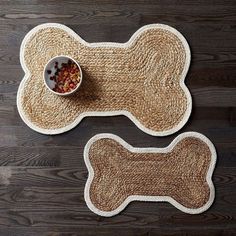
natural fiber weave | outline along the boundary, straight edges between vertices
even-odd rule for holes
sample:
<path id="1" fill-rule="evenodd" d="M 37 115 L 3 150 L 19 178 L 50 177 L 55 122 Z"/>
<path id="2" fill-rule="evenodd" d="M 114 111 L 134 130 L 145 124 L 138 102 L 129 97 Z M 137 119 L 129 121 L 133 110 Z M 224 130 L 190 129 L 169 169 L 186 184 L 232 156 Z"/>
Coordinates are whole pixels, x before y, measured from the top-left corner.
<path id="1" fill-rule="evenodd" d="M 202 212 L 209 208 L 214 199 L 214 187 L 211 178 L 216 159 L 216 153 L 213 144 L 204 136 L 198 133 L 190 132 L 179 135 L 167 148 L 135 148 L 131 146 L 117 136 L 109 134 L 102 134 L 94 136 L 88 143 L 85 148 L 84 155 L 89 174 L 85 189 L 85 199 L 88 206 L 91 210 L 100 215 L 107 216 L 111 216 L 116 214 L 123 210 L 130 201 L 138 200 L 149 201 L 167 201 L 186 213 L 194 214 Z"/>
<path id="2" fill-rule="evenodd" d="M 21 63 L 26 74 L 19 88 L 17 102 L 19 112 L 25 123 L 38 132 L 49 134 L 55 134 L 64 132 L 74 127 L 86 116 L 126 115 L 142 130 L 152 135 L 166 135 L 177 131 L 186 123 L 191 112 L 191 98 L 189 92 L 184 83 L 185 78 L 190 62 L 190 52 L 187 42 L 179 32 L 169 26 L 157 24 L 145 26 L 135 33 L 126 44 L 110 43 L 87 43 L 67 27 L 57 24 L 45 24 L 37 27 L 28 33 L 21 46 Z M 81 87 L 75 95 L 68 97 L 56 96 L 47 89 L 43 82 L 43 70 L 45 65 L 51 58 L 60 55 L 64 55 L 72 57 L 80 63 L 83 73 L 83 82 Z"/>

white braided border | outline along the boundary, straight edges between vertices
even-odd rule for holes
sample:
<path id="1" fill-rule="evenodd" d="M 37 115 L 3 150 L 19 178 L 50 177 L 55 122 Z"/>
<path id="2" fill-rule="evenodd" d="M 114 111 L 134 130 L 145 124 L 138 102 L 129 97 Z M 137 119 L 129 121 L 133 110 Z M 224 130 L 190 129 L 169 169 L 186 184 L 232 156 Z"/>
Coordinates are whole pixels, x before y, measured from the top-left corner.
<path id="1" fill-rule="evenodd" d="M 104 42 L 94 43 L 89 43 L 85 41 L 71 29 L 64 25 L 56 23 L 45 23 L 37 26 L 30 31 L 25 37 L 22 42 L 20 50 L 20 61 L 25 74 L 19 86 L 17 94 L 17 106 L 20 116 L 25 123 L 32 129 L 40 133 L 51 135 L 58 134 L 65 132 L 70 130 L 79 124 L 84 117 L 93 116 L 111 116 L 124 115 L 128 117 L 137 127 L 146 133 L 150 135 L 157 136 L 164 136 L 172 134 L 176 132 L 182 128 L 188 120 L 191 113 L 192 107 L 192 99 L 189 91 L 184 82 L 187 73 L 190 65 L 191 55 L 189 46 L 186 40 L 180 32 L 173 28 L 167 25 L 161 24 L 152 24 L 142 27 L 137 31 L 133 34 L 129 41 L 125 43 Z M 117 47 L 126 48 L 130 46 L 136 38 L 139 35 L 145 31 L 145 30 L 158 28 L 167 30 L 176 35 L 181 41 L 185 49 L 186 55 L 186 59 L 185 64 L 180 81 L 180 85 L 186 95 L 187 99 L 187 109 L 181 122 L 176 126 L 172 129 L 160 132 L 154 131 L 143 126 L 129 111 L 123 110 L 104 112 L 85 112 L 81 114 L 70 124 L 62 128 L 54 129 L 47 129 L 41 128 L 32 123 L 27 117 L 22 107 L 20 100 L 25 81 L 30 78 L 30 73 L 25 64 L 24 59 L 24 52 L 25 46 L 30 37 L 38 31 L 50 27 L 58 28 L 66 31 L 70 35 L 75 38 L 80 42 L 89 47 Z"/>
<path id="2" fill-rule="evenodd" d="M 207 210 L 212 204 L 214 200 L 215 196 L 215 189 L 212 180 L 212 175 L 215 167 L 217 156 L 215 148 L 212 142 L 205 136 L 199 133 L 195 132 L 185 132 L 176 137 L 170 144 L 170 145 L 164 148 L 137 148 L 132 146 L 116 135 L 107 133 L 98 134 L 92 137 L 87 143 L 84 149 L 84 159 L 86 166 L 88 170 L 88 178 L 85 186 L 84 193 L 84 197 L 87 205 L 90 210 L 99 215 L 106 217 L 110 217 L 115 215 L 122 211 L 130 202 L 135 201 L 165 202 L 168 202 L 183 212 L 191 214 L 199 214 Z M 113 139 L 119 143 L 125 148 L 131 152 L 142 153 L 166 153 L 171 151 L 178 142 L 187 137 L 194 137 L 199 139 L 206 143 L 209 147 L 211 154 L 211 162 L 206 176 L 206 180 L 208 184 L 210 191 L 210 195 L 208 200 L 206 204 L 200 208 L 194 209 L 188 208 L 182 205 L 172 198 L 168 196 L 152 196 L 132 195 L 125 199 L 125 200 L 119 207 L 112 211 L 102 211 L 95 207 L 91 201 L 89 192 L 92 181 L 94 176 L 94 172 L 89 159 L 89 150 L 92 144 L 98 140 L 104 138 L 108 138 Z"/>

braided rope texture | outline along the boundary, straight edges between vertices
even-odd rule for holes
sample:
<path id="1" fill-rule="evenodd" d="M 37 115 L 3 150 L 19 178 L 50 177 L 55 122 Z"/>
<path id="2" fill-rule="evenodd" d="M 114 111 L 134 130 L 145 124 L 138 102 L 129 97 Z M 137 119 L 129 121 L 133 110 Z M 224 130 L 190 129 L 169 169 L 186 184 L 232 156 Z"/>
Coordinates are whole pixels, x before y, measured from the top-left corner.
<path id="1" fill-rule="evenodd" d="M 127 43 L 89 43 L 85 41 L 69 28 L 60 24 L 51 23 L 40 25 L 31 30 L 24 39 L 21 46 L 20 55 L 21 65 L 26 73 L 19 87 L 17 95 L 17 105 L 21 118 L 31 128 L 41 133 L 48 134 L 56 134 L 65 132 L 73 128 L 86 116 L 105 116 L 124 115 L 128 117 L 142 130 L 150 135 L 161 136 L 168 135 L 177 131 L 187 122 L 191 112 L 192 102 L 190 94 L 184 82 L 190 63 L 190 49 L 184 37 L 175 29 L 167 25 L 155 24 L 144 26 L 133 35 Z M 66 97 L 56 95 L 50 92 L 43 83 L 43 70 L 45 65 L 51 58 L 60 55 L 70 56 L 79 62 L 83 72 L 83 82 L 80 88 L 74 95 Z"/>
<path id="2" fill-rule="evenodd" d="M 84 158 L 89 174 L 85 189 L 85 199 L 88 206 L 92 211 L 99 215 L 106 216 L 112 216 L 117 214 L 121 211 L 132 201 L 165 201 L 170 203 L 182 211 L 191 214 L 198 214 L 204 212 L 210 207 L 214 200 L 215 194 L 214 186 L 211 178 L 216 162 L 216 152 L 214 147 L 210 140 L 201 134 L 194 132 L 188 132 L 180 135 L 166 148 L 134 148 L 119 137 L 112 134 L 99 134 L 90 139 L 84 150 Z"/>

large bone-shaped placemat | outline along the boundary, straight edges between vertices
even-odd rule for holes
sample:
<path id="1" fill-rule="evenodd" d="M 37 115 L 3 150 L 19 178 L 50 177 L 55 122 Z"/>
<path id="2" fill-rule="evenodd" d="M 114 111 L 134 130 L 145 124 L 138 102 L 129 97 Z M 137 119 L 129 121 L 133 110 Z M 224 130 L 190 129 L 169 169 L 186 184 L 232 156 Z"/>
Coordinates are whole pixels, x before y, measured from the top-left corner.
<path id="1" fill-rule="evenodd" d="M 17 97 L 17 104 L 20 115 L 26 124 L 36 131 L 47 134 L 57 134 L 73 129 L 85 116 L 103 116 L 124 115 L 128 117 L 141 129 L 148 134 L 161 136 L 173 133 L 180 129 L 187 121 L 191 112 L 192 103 L 190 94 L 184 82 L 190 63 L 190 52 L 188 44 L 182 35 L 175 29 L 166 25 L 156 24 L 144 26 L 135 33 L 127 43 L 87 43 L 66 26 L 58 24 L 44 24 L 38 26 L 29 32 L 24 39 L 21 46 L 20 56 L 21 64 L 26 74 L 19 87 Z M 43 70 L 46 63 L 52 58 L 61 55 L 71 56 L 80 63 L 83 73 L 83 84 L 75 95 L 67 97 L 58 96 L 50 92 L 43 83 Z"/>
<path id="2" fill-rule="evenodd" d="M 99 134 L 90 139 L 84 150 L 84 157 L 89 173 L 85 188 L 85 199 L 88 206 L 94 213 L 104 216 L 112 216 L 117 214 L 121 211 L 132 201 L 167 201 L 182 211 L 191 214 L 198 214 L 208 209 L 213 202 L 215 194 L 214 187 L 211 179 L 216 160 L 216 152 L 214 147 L 210 140 L 201 134 L 194 132 L 189 132 L 179 135 L 167 148 L 134 148 L 116 135 L 108 134 Z"/>

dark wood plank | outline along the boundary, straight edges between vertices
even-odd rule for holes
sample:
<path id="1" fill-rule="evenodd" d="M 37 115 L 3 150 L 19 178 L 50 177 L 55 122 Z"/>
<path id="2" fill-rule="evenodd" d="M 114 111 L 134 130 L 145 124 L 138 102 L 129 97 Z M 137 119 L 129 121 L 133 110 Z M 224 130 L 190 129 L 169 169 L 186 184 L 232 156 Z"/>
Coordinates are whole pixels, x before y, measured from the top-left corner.
<path id="1" fill-rule="evenodd" d="M 25 227 L 23 226 L 32 227 L 45 227 L 52 228 L 72 226 L 76 225 L 81 227 L 85 226 L 89 227 L 98 226 L 100 227 L 105 226 L 121 228 L 126 228 L 130 227 L 133 228 L 156 229 L 172 227 L 172 229 L 184 227 L 185 231 L 192 228 L 201 228 L 202 230 L 213 229 L 234 229 L 234 223 L 233 216 L 230 212 L 225 210 L 222 212 L 212 210 L 198 215 L 193 215 L 187 216 L 183 213 L 179 213 L 176 209 L 165 208 L 163 209 L 154 207 L 152 211 L 157 209 L 158 213 L 147 213 L 140 210 L 138 211 L 130 212 L 130 207 L 124 212 L 122 214 L 112 218 L 104 218 L 97 216 L 84 207 L 84 209 L 64 209 L 31 209 L 33 208 L 26 209 L 16 208 L 18 209 L 0 210 L 1 227 Z M 154 205 L 150 203 L 150 207 Z M 208 222 L 212 222 L 210 226 Z M 164 227 L 162 226 L 165 221 Z"/>
<path id="2" fill-rule="evenodd" d="M 8 236 L 49 235 L 139 235 L 236 235 L 236 228 L 236 98 L 236 4 L 235 0 L 133 0 L 64 0 L 0 0 L 0 172 L 0 235 Z M 16 93 L 20 82 L 24 75 L 19 60 L 19 48 L 24 35 L 36 25 L 48 22 L 65 23 L 89 42 L 106 41 L 126 42 L 139 27 L 151 23 L 165 23 L 177 28 L 187 39 L 191 47 L 192 55 L 192 62 L 186 81 L 193 97 L 193 110 L 189 122 L 177 133 L 164 138 L 152 137 L 142 132 L 127 118 L 122 116 L 105 118 L 85 118 L 79 126 L 67 133 L 55 136 L 45 136 L 31 130 L 21 121 L 16 108 Z M 216 147 L 218 155 L 217 165 L 213 177 L 216 189 L 216 200 L 212 207 L 205 213 L 198 215 L 183 214 L 168 203 L 149 203 L 135 202 L 131 204 L 118 216 L 111 218 L 99 217 L 88 210 L 83 198 L 83 190 L 87 176 L 87 172 L 83 159 L 83 147 L 92 136 L 101 132 L 109 132 L 119 135 L 133 146 L 142 147 L 165 147 L 179 134 L 186 131 L 195 131 L 203 133 L 212 140 Z"/>
<path id="3" fill-rule="evenodd" d="M 154 236 L 158 235 L 171 236 L 176 235 L 183 236 L 181 235 L 200 236 L 198 235 L 205 236 L 213 235 L 226 236 L 235 236 L 235 228 L 226 227 L 223 229 L 210 229 L 212 228 L 205 229 L 193 228 L 184 230 L 180 228 L 177 228 L 174 230 L 170 228 L 165 228 L 161 227 L 158 229 L 131 228 L 122 228 L 101 226 L 91 227 L 79 227 L 73 226 L 75 227 L 62 227 L 52 228 L 48 229 L 47 227 L 10 227 L 12 228 L 3 227 L 0 229 L 0 233 L 6 236 L 15 236 L 19 235 L 30 236 L 34 235 L 35 236 L 78 236 L 85 235 L 92 236 L 96 235 L 101 236 L 107 236 L 111 235 L 111 231 L 113 236 L 120 236 L 118 235 L 127 236 Z"/>
<path id="4" fill-rule="evenodd" d="M 55 210 L 58 209 L 64 210 L 65 209 L 81 210 L 86 211 L 83 195 L 84 187 L 87 177 L 87 172 L 85 166 L 81 164 L 81 167 L 75 168 L 53 168 L 11 167 L 1 167 L 1 172 L 0 178 L 2 186 L 0 188 L 0 201 L 1 209 L 13 209 L 17 208 L 26 209 L 42 209 L 46 210 L 50 208 Z M 214 210 L 221 209 L 221 214 L 226 208 L 230 213 L 232 207 L 236 207 L 236 204 L 234 200 L 236 197 L 236 189 L 232 189 L 236 182 L 236 166 L 234 167 L 218 167 L 214 173 L 213 178 L 216 188 L 217 193 L 216 202 L 213 208 Z M 152 214 L 155 207 L 157 212 L 161 209 L 166 209 L 166 211 L 172 211 L 173 207 L 169 204 L 143 203 L 132 203 L 131 206 L 127 208 L 127 213 L 133 213 L 137 211 Z"/>

